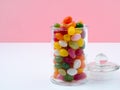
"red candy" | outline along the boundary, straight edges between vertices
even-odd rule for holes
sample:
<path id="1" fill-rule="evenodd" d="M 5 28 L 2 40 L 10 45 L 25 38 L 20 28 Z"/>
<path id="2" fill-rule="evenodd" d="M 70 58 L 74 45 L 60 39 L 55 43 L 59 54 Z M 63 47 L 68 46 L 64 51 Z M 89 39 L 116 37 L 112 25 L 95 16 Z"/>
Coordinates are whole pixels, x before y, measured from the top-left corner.
<path id="1" fill-rule="evenodd" d="M 77 49 L 75 53 L 76 53 L 77 57 L 78 56 L 83 54 L 83 50 L 81 49 Z"/>
<path id="2" fill-rule="evenodd" d="M 72 22 L 72 18 L 73 17 L 70 16 L 66 17 L 63 21 L 64 24 L 68 24 Z"/>
<path id="3" fill-rule="evenodd" d="M 81 80 L 86 78 L 86 74 L 84 73 L 80 73 L 82 74 L 77 74 L 74 76 L 74 80 Z"/>

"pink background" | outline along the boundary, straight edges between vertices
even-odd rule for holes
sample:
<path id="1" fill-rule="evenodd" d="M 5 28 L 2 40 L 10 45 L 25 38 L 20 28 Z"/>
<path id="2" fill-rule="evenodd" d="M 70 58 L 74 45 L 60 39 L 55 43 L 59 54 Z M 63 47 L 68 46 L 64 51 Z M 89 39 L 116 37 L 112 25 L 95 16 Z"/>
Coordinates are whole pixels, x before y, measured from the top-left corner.
<path id="1" fill-rule="evenodd" d="M 120 0 L 0 0 L 0 41 L 3 42 L 41 42 L 50 41 L 50 37 L 51 33 L 50 26 L 54 23 L 60 21 L 66 16 L 71 15 L 76 20 L 81 20 L 89 26 L 89 41 L 92 42 L 119 42 L 120 40 Z"/>

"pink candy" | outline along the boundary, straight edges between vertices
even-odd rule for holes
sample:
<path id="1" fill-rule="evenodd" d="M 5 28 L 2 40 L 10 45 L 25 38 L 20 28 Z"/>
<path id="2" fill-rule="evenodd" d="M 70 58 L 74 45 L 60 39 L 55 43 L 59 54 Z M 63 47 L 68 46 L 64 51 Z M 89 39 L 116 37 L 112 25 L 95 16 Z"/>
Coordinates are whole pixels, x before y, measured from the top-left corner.
<path id="1" fill-rule="evenodd" d="M 76 34 L 72 36 L 71 39 L 72 41 L 76 41 L 80 39 L 81 37 L 81 35 L 80 34 Z"/>
<path id="2" fill-rule="evenodd" d="M 68 49 L 69 56 L 72 58 L 75 58 L 76 57 L 75 50 L 74 50 L 70 48 L 71 49 Z"/>
<path id="3" fill-rule="evenodd" d="M 65 78 L 63 76 L 59 74 L 57 77 L 58 79 L 63 80 Z"/>

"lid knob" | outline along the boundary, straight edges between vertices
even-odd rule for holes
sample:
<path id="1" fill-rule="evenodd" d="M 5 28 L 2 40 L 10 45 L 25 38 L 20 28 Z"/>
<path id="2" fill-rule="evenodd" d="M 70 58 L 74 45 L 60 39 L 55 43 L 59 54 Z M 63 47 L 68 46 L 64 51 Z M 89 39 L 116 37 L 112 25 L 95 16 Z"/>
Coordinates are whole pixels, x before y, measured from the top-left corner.
<path id="1" fill-rule="evenodd" d="M 100 52 L 97 56 L 96 54 L 95 61 L 96 65 L 102 66 L 106 64 L 108 62 L 108 58 L 105 54 L 101 53 Z"/>

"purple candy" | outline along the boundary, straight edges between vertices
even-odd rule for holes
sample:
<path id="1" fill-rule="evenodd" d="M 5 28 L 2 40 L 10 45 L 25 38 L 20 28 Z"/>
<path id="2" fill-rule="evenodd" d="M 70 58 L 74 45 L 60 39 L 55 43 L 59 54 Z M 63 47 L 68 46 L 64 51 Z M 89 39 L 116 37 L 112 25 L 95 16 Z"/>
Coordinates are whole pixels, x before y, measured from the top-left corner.
<path id="1" fill-rule="evenodd" d="M 85 36 L 85 30 L 83 30 L 81 34 L 81 38 L 83 38 L 84 40 Z"/>
<path id="2" fill-rule="evenodd" d="M 86 74 L 84 73 L 80 73 L 82 74 L 77 74 L 74 76 L 74 80 L 81 80 L 86 78 Z"/>
<path id="3" fill-rule="evenodd" d="M 77 49 L 75 52 L 76 55 L 78 56 L 83 54 L 83 50 L 81 49 Z"/>
<path id="4" fill-rule="evenodd" d="M 63 59 L 65 63 L 72 64 L 73 63 L 73 59 L 69 57 L 64 57 L 64 59 Z"/>
<path id="5" fill-rule="evenodd" d="M 75 50 L 70 48 L 71 49 L 68 49 L 69 56 L 72 58 L 75 58 L 76 57 Z"/>

